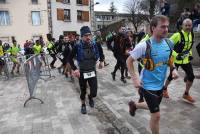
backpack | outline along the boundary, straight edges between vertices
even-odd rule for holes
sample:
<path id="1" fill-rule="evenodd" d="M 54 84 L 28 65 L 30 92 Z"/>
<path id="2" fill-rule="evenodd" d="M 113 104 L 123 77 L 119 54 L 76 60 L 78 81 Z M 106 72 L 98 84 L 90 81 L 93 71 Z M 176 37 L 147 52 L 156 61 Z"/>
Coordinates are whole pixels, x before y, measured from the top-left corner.
<path id="1" fill-rule="evenodd" d="M 77 52 L 78 50 L 77 55 L 77 61 L 79 62 L 83 60 L 84 60 L 84 54 L 83 43 L 81 40 L 77 45 L 76 43 L 76 47 L 75 45 Z M 95 57 L 95 59 L 96 61 L 99 57 L 99 53 L 98 48 L 95 42 L 93 42 L 89 45 L 91 45 L 93 53 Z"/>
<path id="2" fill-rule="evenodd" d="M 179 32 L 180 36 L 181 36 L 181 40 L 180 43 L 178 43 L 175 45 L 173 50 L 178 53 L 182 53 L 185 45 L 185 39 L 183 34 L 180 30 Z M 191 32 L 192 36 L 192 43 L 190 47 L 187 51 L 190 51 L 191 50 L 194 43 L 194 34 L 195 33 Z"/>
<path id="3" fill-rule="evenodd" d="M 143 58 L 142 63 L 143 61 L 144 68 L 150 71 L 152 71 L 156 68 L 154 67 L 160 66 L 166 64 L 168 64 L 170 67 L 173 63 L 173 58 L 171 57 L 173 49 L 172 48 L 170 45 L 170 43 L 169 39 L 165 39 L 166 42 L 170 49 L 170 53 L 169 57 L 168 62 L 160 62 L 156 64 L 154 62 L 151 56 L 151 44 L 150 39 L 146 41 L 147 47 L 146 46 L 145 58 Z"/>

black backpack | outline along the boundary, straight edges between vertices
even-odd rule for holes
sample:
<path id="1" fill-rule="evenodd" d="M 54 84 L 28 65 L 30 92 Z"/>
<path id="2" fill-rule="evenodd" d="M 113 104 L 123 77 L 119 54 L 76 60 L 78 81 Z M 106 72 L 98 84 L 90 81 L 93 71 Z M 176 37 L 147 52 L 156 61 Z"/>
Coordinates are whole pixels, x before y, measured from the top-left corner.
<path id="1" fill-rule="evenodd" d="M 185 45 L 185 39 L 183 34 L 180 30 L 179 32 L 180 36 L 181 36 L 181 40 L 179 44 L 179 41 L 175 46 L 174 44 L 174 49 L 173 50 L 178 53 L 182 53 Z M 195 33 L 191 32 L 192 36 L 192 43 L 190 47 L 187 51 L 190 51 L 192 48 L 194 41 L 194 34 Z"/>

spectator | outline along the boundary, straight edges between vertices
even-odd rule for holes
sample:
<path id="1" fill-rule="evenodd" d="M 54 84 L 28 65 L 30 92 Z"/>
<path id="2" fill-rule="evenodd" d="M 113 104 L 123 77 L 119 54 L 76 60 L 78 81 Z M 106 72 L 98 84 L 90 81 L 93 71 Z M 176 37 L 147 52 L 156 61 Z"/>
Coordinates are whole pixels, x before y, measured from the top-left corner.
<path id="1" fill-rule="evenodd" d="M 170 10 L 170 4 L 165 0 L 161 0 L 161 4 L 160 11 L 162 15 L 169 16 Z"/>
<path id="2" fill-rule="evenodd" d="M 198 27 L 198 24 L 200 24 L 200 3 L 197 3 L 194 8 L 192 12 L 190 17 L 193 22 L 193 28 L 196 27 Z"/>

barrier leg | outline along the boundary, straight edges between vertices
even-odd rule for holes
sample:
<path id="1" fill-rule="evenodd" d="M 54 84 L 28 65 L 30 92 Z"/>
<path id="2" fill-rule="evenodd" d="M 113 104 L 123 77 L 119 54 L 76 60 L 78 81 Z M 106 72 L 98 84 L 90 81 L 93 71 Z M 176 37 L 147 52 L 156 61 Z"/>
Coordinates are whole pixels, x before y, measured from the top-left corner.
<path id="1" fill-rule="evenodd" d="M 26 105 L 29 101 L 33 99 L 38 100 L 39 100 L 41 104 L 45 103 L 40 99 L 35 97 L 30 97 L 25 101 L 24 106 L 25 108 L 26 106 Z"/>

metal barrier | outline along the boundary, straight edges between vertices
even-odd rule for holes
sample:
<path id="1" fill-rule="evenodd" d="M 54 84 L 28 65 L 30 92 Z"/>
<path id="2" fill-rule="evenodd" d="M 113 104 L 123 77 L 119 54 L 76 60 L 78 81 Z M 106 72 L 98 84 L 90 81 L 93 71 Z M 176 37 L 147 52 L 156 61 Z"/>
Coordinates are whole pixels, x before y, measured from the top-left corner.
<path id="1" fill-rule="evenodd" d="M 32 100 L 30 99 L 35 99 L 40 101 L 42 103 L 44 102 L 40 99 L 33 96 L 33 94 L 35 87 L 37 83 L 40 78 L 40 71 L 42 64 L 40 60 L 39 55 L 35 55 L 31 57 L 27 60 L 26 60 L 24 64 L 25 74 L 28 86 L 30 97 L 25 101 L 24 106 L 25 107 L 28 101 Z"/>
<path id="2" fill-rule="evenodd" d="M 30 99 L 35 99 L 40 101 L 42 105 L 42 103 L 45 103 L 42 100 L 33 96 L 34 91 L 37 83 L 39 79 L 45 80 L 46 81 L 45 77 L 47 76 L 48 78 L 55 77 L 51 75 L 51 70 L 49 66 L 49 62 L 48 61 L 49 55 L 41 54 L 38 55 L 35 55 L 31 57 L 27 60 L 24 63 L 24 69 L 27 82 L 29 91 L 30 97 L 25 101 L 24 106 L 25 107 L 28 101 L 32 100 Z"/>
<path id="3" fill-rule="evenodd" d="M 16 76 L 24 76 L 24 70 L 23 63 L 25 62 L 27 55 L 26 56 L 22 55 L 15 57 L 15 58 L 18 62 L 20 66 L 19 68 L 19 72 L 18 75 L 15 75 L 16 70 L 17 66 L 15 69 L 13 73 L 12 74 L 12 69 L 14 64 L 12 60 L 12 57 L 7 55 L 6 56 L 0 57 L 4 62 L 3 68 L 2 71 L 2 76 L 5 77 L 6 80 L 9 80 L 11 77 Z M 30 56 L 32 56 L 31 54 Z"/>
<path id="4" fill-rule="evenodd" d="M 46 80 L 45 81 L 49 78 L 53 78 L 52 77 L 54 78 L 55 76 L 52 76 L 51 71 L 51 69 L 49 65 L 49 61 L 50 55 L 45 54 L 41 54 L 41 57 L 40 58 L 43 64 L 41 67 L 40 74 L 40 79 Z M 43 77 L 47 76 L 48 78 L 46 79 Z"/>

